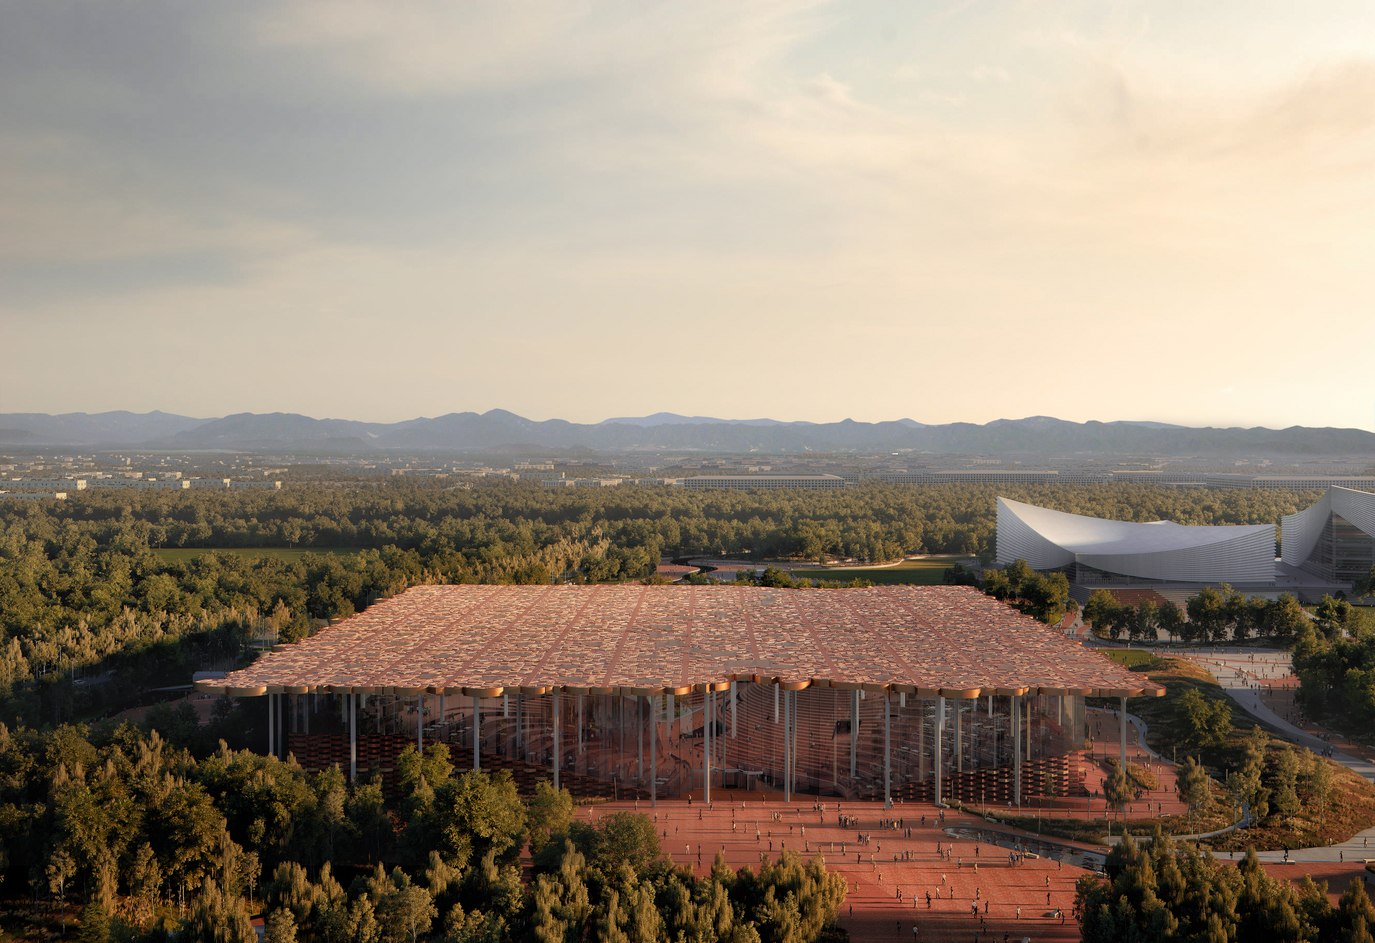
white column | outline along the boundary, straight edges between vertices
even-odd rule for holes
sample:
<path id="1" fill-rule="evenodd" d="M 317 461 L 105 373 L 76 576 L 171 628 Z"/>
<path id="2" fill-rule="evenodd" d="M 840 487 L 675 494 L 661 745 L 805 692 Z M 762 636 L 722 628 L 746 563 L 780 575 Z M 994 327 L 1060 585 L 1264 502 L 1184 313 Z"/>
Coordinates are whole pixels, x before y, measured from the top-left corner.
<path id="1" fill-rule="evenodd" d="M 782 696 L 782 800 L 787 801 L 792 801 L 792 736 L 791 732 L 792 722 L 792 691 L 783 691 Z"/>
<path id="2" fill-rule="evenodd" d="M 479 697 L 473 696 L 473 756 L 474 770 L 480 770 L 480 732 L 481 726 Z"/>
<path id="3" fill-rule="evenodd" d="M 884 699 L 885 728 L 884 735 L 884 770 L 885 792 L 885 809 L 891 808 L 891 715 L 889 697 L 889 692 L 884 692 Z"/>
<path id="4" fill-rule="evenodd" d="M 710 781 L 713 764 L 712 739 L 714 722 L 715 694 L 709 684 L 705 695 L 704 712 L 704 800 L 710 802 Z"/>
<path id="5" fill-rule="evenodd" d="M 955 741 L 956 769 L 957 773 L 963 773 L 964 769 L 963 758 L 962 717 L 961 701 L 956 700 L 955 705 Z"/>
<path id="6" fill-rule="evenodd" d="M 1021 722 L 1021 697 L 1013 694 L 1011 711 L 1012 721 L 1012 733 L 1014 741 L 1014 766 L 1013 770 L 1014 786 L 1014 803 L 1020 808 L 1021 802 L 1021 775 L 1022 753 Z"/>
<path id="7" fill-rule="evenodd" d="M 938 698 L 937 711 L 937 723 L 933 747 L 935 779 L 935 799 L 937 806 L 943 803 L 942 789 L 943 745 L 943 739 L 945 724 L 946 700 L 943 696 Z"/>
<path id="8" fill-rule="evenodd" d="M 651 751 L 650 778 L 651 790 L 651 808 L 657 808 L 657 736 L 658 714 L 658 696 L 653 696 L 651 700 L 651 724 L 650 729 Z"/>
<path id="9" fill-rule="evenodd" d="M 857 770 L 857 741 L 859 725 L 859 690 L 851 691 L 850 730 L 850 777 L 854 780 Z"/>
<path id="10" fill-rule="evenodd" d="M 1120 712 L 1120 733 L 1121 767 L 1125 775 L 1127 767 L 1126 753 L 1127 733 L 1127 726 L 1126 697 L 1124 696 L 1120 698 L 1121 707 Z"/>
<path id="11" fill-rule="evenodd" d="M 560 749 L 560 730 L 559 726 L 560 698 L 557 688 L 553 695 L 553 769 L 553 785 L 556 792 L 560 787 L 560 768 L 561 764 Z"/>
<path id="12" fill-rule="evenodd" d="M 643 754 L 645 714 L 644 705 L 644 696 L 637 696 L 636 700 L 637 708 L 637 739 L 638 743 L 637 756 L 637 778 L 642 780 L 644 776 L 644 758 Z"/>
<path id="13" fill-rule="evenodd" d="M 417 750 L 422 756 L 424 751 L 423 730 L 424 694 L 417 695 Z"/>

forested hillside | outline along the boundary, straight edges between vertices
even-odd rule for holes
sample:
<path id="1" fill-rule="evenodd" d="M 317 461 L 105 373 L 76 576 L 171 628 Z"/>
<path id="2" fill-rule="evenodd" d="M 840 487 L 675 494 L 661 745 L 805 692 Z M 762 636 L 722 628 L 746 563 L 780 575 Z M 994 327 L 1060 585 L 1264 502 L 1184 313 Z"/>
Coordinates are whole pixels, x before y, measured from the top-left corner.
<path id="1" fill-rule="evenodd" d="M 1139 485 L 1001 488 L 965 485 L 915 487 L 872 484 L 839 492 L 692 491 L 659 487 L 554 490 L 513 483 L 463 490 L 406 482 L 356 490 L 308 486 L 281 492 L 195 492 L 83 493 L 65 502 L 0 503 L 0 718 L 50 724 L 122 701 L 148 687 L 183 682 L 194 667 L 236 655 L 253 633 L 266 629 L 292 639 L 311 631 L 312 621 L 349 615 L 377 597 L 423 583 L 492 582 L 544 583 L 558 577 L 598 581 L 645 578 L 662 555 L 747 554 L 753 559 L 843 557 L 874 562 L 916 553 L 993 552 L 996 494 L 1067 511 L 1130 520 L 1168 519 L 1197 524 L 1273 523 L 1312 502 L 1312 493 L 1178 490 Z M 160 559 L 159 548 L 233 549 L 249 547 L 314 548 L 322 552 L 292 559 L 209 552 L 177 560 Z M 101 685 L 75 684 L 111 667 L 119 669 Z M 365 548 L 352 554 L 323 553 L 341 547 Z"/>

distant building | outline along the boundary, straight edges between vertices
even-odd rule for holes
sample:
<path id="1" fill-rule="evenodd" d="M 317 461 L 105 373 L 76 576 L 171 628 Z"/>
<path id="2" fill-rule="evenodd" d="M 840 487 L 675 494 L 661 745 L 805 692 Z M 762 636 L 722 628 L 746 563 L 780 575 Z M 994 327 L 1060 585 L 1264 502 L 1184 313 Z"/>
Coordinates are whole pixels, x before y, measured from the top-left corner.
<path id="1" fill-rule="evenodd" d="M 748 475 L 744 476 L 695 476 L 681 479 L 681 487 L 692 489 L 772 490 L 777 489 L 834 490 L 846 487 L 845 479 L 834 475 Z"/>
<path id="2" fill-rule="evenodd" d="M 87 479 L 23 477 L 0 482 L 0 486 L 8 490 L 35 491 L 75 491 L 87 489 L 89 483 Z"/>
<path id="3" fill-rule="evenodd" d="M 11 492 L 5 491 L 0 493 L 0 500 L 43 500 L 47 499 L 66 500 L 68 496 L 66 492 Z"/>
<path id="4" fill-rule="evenodd" d="M 997 497 L 996 560 L 1001 566 L 1023 559 L 1035 570 L 1065 570 L 1072 582 L 1101 582 L 1123 577 L 1166 582 L 1272 584 L 1275 580 L 1275 533 L 1273 524 L 1230 526 L 1183 525 L 1167 521 L 1145 523 L 1100 519 L 1058 511 Z"/>
<path id="5" fill-rule="evenodd" d="M 1283 517 L 1281 527 L 1282 562 L 1333 583 L 1349 583 L 1367 575 L 1375 564 L 1375 494 L 1341 487 L 1330 487 L 1317 503 L 1302 511 Z"/>
<path id="6" fill-rule="evenodd" d="M 1268 489 L 1323 490 L 1335 487 L 1362 490 L 1375 488 L 1375 477 L 1369 476 L 1263 476 L 1239 474 L 1208 474 L 1206 478 L 1207 487 L 1222 489 Z"/>

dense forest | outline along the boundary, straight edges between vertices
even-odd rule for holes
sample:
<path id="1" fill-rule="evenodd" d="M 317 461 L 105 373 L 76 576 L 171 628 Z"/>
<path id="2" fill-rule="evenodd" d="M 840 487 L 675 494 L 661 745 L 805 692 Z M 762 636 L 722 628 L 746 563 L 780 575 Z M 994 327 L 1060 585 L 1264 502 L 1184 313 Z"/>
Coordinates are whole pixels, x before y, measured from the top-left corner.
<path id="1" fill-rule="evenodd" d="M 1269 943 L 1342 943 L 1372 940 L 1370 928 L 1375 926 L 1375 909 L 1360 879 L 1352 879 L 1335 908 L 1329 900 L 1327 882 L 1316 883 L 1307 875 L 1298 888 L 1285 879 L 1268 876 L 1253 851 L 1235 865 L 1225 864 L 1189 845 L 1177 844 L 1159 833 L 1140 844 L 1127 835 L 1107 856 L 1105 879 L 1090 874 L 1079 878 L 1075 909 L 1081 923 L 1081 939 L 1089 943 L 1123 943 L 1127 941 L 1262 941 Z"/>
<path id="2" fill-rule="evenodd" d="M 1317 498 L 1312 492 L 1209 491 L 1136 485 L 994 487 L 973 485 L 912 486 L 871 484 L 842 491 L 694 491 L 662 487 L 551 490 L 514 482 L 462 490 L 424 483 L 398 482 L 361 490 L 308 485 L 282 492 L 177 492 L 83 493 L 65 502 L 0 503 L 0 721 L 49 725 L 102 710 L 160 685 L 184 682 L 192 669 L 235 658 L 255 634 L 302 638 L 321 620 L 350 615 L 377 597 L 423 583 L 605 581 L 647 578 L 661 557 L 726 554 L 762 559 L 881 561 L 917 553 L 992 553 L 996 494 L 1066 511 L 1129 520 L 1167 519 L 1194 524 L 1274 523 Z M 292 560 L 271 555 L 253 559 L 213 550 L 252 547 L 320 550 Z M 1059 586 L 1023 607 L 1046 617 L 1056 615 Z M 207 553 L 170 561 L 153 552 L 162 548 L 205 549 Z M 364 548 L 360 553 L 328 554 L 330 548 Z"/>
<path id="3" fill-rule="evenodd" d="M 846 886 L 818 857 L 806 863 L 792 854 L 732 872 L 721 860 L 701 879 L 664 857 L 651 819 L 630 812 L 575 819 L 570 795 L 543 784 L 524 802 L 507 773 L 455 775 L 445 745 L 433 743 L 422 757 L 410 746 L 400 759 L 403 796 L 387 798 L 375 777 L 349 784 L 336 767 L 310 776 L 298 764 L 224 746 L 202 755 L 161 737 L 152 724 L 87 728 L 64 725 L 51 732 L 0 729 L 0 868 L 9 897 L 28 896 L 38 922 L 60 919 L 65 927 L 69 905 L 79 906 L 80 940 L 255 942 L 248 914 L 263 909 L 271 943 L 407 943 L 432 938 L 459 943 L 590 941 L 641 943 L 669 939 L 727 943 L 813 943 L 834 920 Z M 534 859 L 533 881 L 522 883 L 519 857 L 528 840 Z"/>

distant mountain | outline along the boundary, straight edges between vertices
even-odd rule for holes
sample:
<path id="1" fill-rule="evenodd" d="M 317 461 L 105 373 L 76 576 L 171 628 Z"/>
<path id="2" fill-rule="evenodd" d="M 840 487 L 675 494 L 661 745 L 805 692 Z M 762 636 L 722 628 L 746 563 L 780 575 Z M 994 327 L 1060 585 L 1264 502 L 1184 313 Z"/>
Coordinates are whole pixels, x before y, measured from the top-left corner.
<path id="1" fill-rule="evenodd" d="M 809 427 L 816 423 L 804 421 L 781 421 L 770 419 L 728 420 L 706 417 L 688 417 L 666 412 L 659 412 L 647 417 L 629 418 L 614 418 L 605 420 L 597 425 L 604 426 L 614 424 L 619 424 L 643 427 L 651 427 L 665 425 L 682 425 L 686 424 L 705 425 L 719 424 L 728 425 Z"/>
<path id="2" fill-rule="evenodd" d="M 1083 453 L 1134 455 L 1312 455 L 1375 456 L 1375 434 L 1355 429 L 1292 427 L 1287 429 L 1193 428 L 1148 421 L 1070 422 L 1044 416 L 996 420 L 983 425 L 964 423 L 927 425 L 908 419 L 867 424 L 849 419 L 833 423 L 722 420 L 665 413 L 582 425 L 557 419 L 534 421 L 496 408 L 485 413 L 463 412 L 390 424 L 315 418 L 293 413 L 238 414 L 208 421 L 167 414 L 0 414 L 0 443 L 16 446 L 136 446 L 172 450 L 304 451 L 333 452 L 386 451 L 498 452 L 523 455 L 695 450 L 726 453 L 877 452 L 898 451 L 1029 457 Z"/>
<path id="3" fill-rule="evenodd" d="M 154 411 L 146 414 L 138 414 L 125 411 L 113 411 L 96 414 L 72 413 L 58 415 L 14 413 L 0 415 L 0 443 L 21 443 L 27 446 L 48 445 L 97 445 L 116 446 L 143 443 L 153 439 L 169 436 L 203 425 L 207 420 Z"/>

